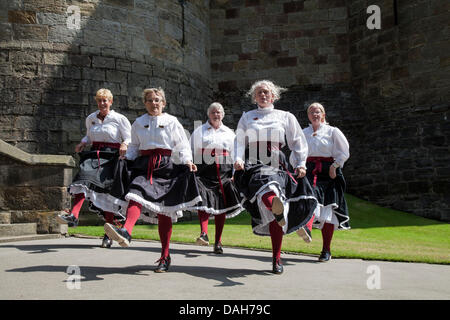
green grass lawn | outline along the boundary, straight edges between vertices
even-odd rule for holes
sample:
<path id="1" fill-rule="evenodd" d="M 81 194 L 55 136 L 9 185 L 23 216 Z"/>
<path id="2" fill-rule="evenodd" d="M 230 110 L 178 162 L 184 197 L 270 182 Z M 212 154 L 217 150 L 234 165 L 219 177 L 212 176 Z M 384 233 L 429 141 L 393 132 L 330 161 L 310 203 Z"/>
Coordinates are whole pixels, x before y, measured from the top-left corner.
<path id="1" fill-rule="evenodd" d="M 349 207 L 351 230 L 335 231 L 332 243 L 332 254 L 334 258 L 357 258 L 361 259 L 418 262 L 445 264 L 450 264 L 450 224 L 420 217 L 407 213 L 380 207 L 347 194 L 347 199 Z M 227 220 L 223 231 L 222 242 L 226 250 L 227 246 L 263 249 L 271 250 L 270 237 L 263 237 L 254 235 L 251 230 L 249 213 L 244 212 L 237 217 Z M 320 230 L 312 229 L 313 241 L 308 245 L 295 233 L 283 237 L 283 252 L 303 253 L 319 255 L 322 247 L 322 240 Z M 193 243 L 200 232 L 198 220 L 179 222 L 173 225 L 172 242 Z M 133 231 L 133 239 L 144 239 L 159 240 L 157 225 L 136 225 Z M 92 236 L 104 236 L 103 226 L 80 226 L 75 229 L 69 228 L 70 234 L 80 234 Z M 214 220 L 210 220 L 209 229 L 209 240 L 214 243 Z"/>

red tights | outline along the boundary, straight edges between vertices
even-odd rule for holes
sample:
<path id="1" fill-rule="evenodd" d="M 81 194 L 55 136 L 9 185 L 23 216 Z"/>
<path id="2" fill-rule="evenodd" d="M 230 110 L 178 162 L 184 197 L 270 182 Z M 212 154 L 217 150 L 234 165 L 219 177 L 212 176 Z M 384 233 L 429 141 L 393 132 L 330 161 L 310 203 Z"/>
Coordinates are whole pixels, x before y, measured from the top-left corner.
<path id="1" fill-rule="evenodd" d="M 215 221 L 215 243 L 219 243 L 221 240 L 221 238 L 225 222 L 226 216 L 225 218 L 225 214 L 214 215 Z M 209 214 L 203 211 L 198 211 L 198 215 L 200 223 L 202 233 L 208 233 L 208 226 Z"/>
<path id="2" fill-rule="evenodd" d="M 161 214 L 158 214 L 158 230 L 162 247 L 161 253 L 161 257 L 168 257 L 169 255 L 169 249 L 170 241 L 172 233 L 172 222 L 171 217 L 166 216 Z"/>
<path id="3" fill-rule="evenodd" d="M 279 260 L 281 255 L 281 249 L 282 245 L 283 233 L 282 227 L 279 226 L 276 220 L 273 220 L 269 225 L 270 237 L 271 235 L 272 248 L 273 258 L 276 258 L 276 260 Z M 266 193 L 262 196 L 262 200 L 265 206 L 270 210 L 272 210 L 272 204 L 273 198 L 277 195 L 273 192 L 269 192 L 267 193 Z"/>
<path id="4" fill-rule="evenodd" d="M 84 193 L 78 193 L 80 194 L 76 194 L 74 198 L 74 201 L 71 213 L 75 216 L 76 219 L 78 219 L 80 211 L 85 199 Z"/>
<path id="5" fill-rule="evenodd" d="M 170 240 L 172 232 L 172 221 L 170 217 L 158 213 L 158 230 L 162 247 L 161 257 L 165 257 L 169 256 L 169 248 Z M 142 205 L 134 201 L 130 201 L 127 210 L 127 218 L 124 227 L 128 232 L 131 235 L 133 228 L 137 221 L 141 213 Z"/>
<path id="6" fill-rule="evenodd" d="M 334 230 L 334 226 L 333 224 L 325 223 L 321 231 L 322 233 L 323 242 L 323 246 L 322 250 L 324 251 L 331 252 L 330 248 L 331 242 L 333 236 Z"/>
<path id="7" fill-rule="evenodd" d="M 71 213 L 77 220 L 79 218 L 79 214 L 83 204 L 85 200 L 85 197 L 84 193 L 80 193 L 75 195 L 74 200 L 74 202 Z M 106 222 L 108 223 L 112 223 L 114 219 L 114 214 L 111 212 L 104 211 L 104 217 Z"/>

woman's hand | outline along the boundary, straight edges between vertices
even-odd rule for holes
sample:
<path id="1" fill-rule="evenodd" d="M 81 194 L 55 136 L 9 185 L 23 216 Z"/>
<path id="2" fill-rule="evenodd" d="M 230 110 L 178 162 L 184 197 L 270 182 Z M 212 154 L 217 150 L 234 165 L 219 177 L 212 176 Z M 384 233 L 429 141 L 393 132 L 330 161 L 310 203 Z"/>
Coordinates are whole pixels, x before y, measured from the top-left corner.
<path id="1" fill-rule="evenodd" d="M 243 170 L 244 168 L 244 162 L 241 160 L 237 160 L 234 164 L 234 169 L 237 171 Z"/>
<path id="2" fill-rule="evenodd" d="M 332 165 L 331 164 L 329 171 L 329 175 L 331 179 L 335 179 L 336 177 L 336 167 L 335 167 Z"/>
<path id="3" fill-rule="evenodd" d="M 297 174 L 297 178 L 303 178 L 306 174 L 306 169 L 303 167 L 298 167 L 297 169 L 296 167 L 295 173 Z"/>
<path id="4" fill-rule="evenodd" d="M 79 153 L 83 151 L 86 145 L 86 144 L 82 142 L 80 143 L 77 145 L 76 144 L 75 151 L 77 153 Z"/>
<path id="5" fill-rule="evenodd" d="M 122 160 L 125 155 L 127 150 L 127 144 L 123 143 L 122 143 L 119 150 L 119 154 L 122 158 Z"/>
<path id="6" fill-rule="evenodd" d="M 191 172 L 195 172 L 197 171 L 197 167 L 193 162 L 189 161 L 186 165 L 188 166 Z"/>

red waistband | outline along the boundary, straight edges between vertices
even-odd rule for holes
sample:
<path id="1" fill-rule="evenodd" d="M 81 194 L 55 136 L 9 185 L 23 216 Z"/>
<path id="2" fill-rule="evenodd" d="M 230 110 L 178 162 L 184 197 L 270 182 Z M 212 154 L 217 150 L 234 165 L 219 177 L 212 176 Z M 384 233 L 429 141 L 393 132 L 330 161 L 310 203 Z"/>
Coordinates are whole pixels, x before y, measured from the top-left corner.
<path id="1" fill-rule="evenodd" d="M 306 161 L 309 162 L 319 162 L 317 161 L 323 162 L 321 161 L 330 162 L 334 162 L 334 159 L 331 157 L 308 157 Z"/>
<path id="2" fill-rule="evenodd" d="M 120 149 L 121 144 L 119 143 L 114 143 L 102 142 L 94 141 L 92 144 L 92 146 L 93 148 L 98 150 L 99 149 L 107 147 L 115 149 Z"/>
<path id="3" fill-rule="evenodd" d="M 157 148 L 155 149 L 140 150 L 140 155 L 150 155 L 150 156 L 154 155 L 171 156 L 172 151 L 168 149 Z"/>
<path id="4" fill-rule="evenodd" d="M 210 155 L 215 157 L 220 156 L 229 156 L 229 152 L 227 150 L 223 149 L 206 149 L 202 148 L 202 154 L 210 154 Z M 220 188 L 222 193 L 222 197 L 224 202 L 225 207 L 227 204 L 225 193 L 220 173 L 220 162 L 219 164 L 217 157 L 216 159 L 216 172 Z"/>
<path id="5" fill-rule="evenodd" d="M 313 170 L 312 171 L 313 177 L 314 175 L 313 183 L 313 187 L 316 187 L 317 181 L 317 174 L 321 172 L 322 172 L 322 162 L 334 162 L 334 159 L 331 157 L 308 157 L 306 162 L 315 163 L 315 166 Z"/>
<path id="6" fill-rule="evenodd" d="M 140 150 L 140 155 L 143 156 L 147 155 L 149 156 L 148 160 L 147 179 L 148 180 L 150 180 L 150 184 L 153 184 L 153 173 L 154 169 L 158 169 L 160 167 L 161 161 L 161 156 L 171 156 L 172 151 L 168 149 L 156 148 L 154 149 Z"/>
<path id="7" fill-rule="evenodd" d="M 202 154 L 210 154 L 212 156 L 221 156 L 219 155 L 225 156 L 229 156 L 230 154 L 228 150 L 222 149 L 202 149 Z"/>

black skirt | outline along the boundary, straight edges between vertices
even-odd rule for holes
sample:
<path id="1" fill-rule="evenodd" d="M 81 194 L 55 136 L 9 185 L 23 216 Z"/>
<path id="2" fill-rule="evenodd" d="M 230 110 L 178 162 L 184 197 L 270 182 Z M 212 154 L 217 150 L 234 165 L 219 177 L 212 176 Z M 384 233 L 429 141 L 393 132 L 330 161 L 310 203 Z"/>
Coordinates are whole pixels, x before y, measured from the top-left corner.
<path id="1" fill-rule="evenodd" d="M 198 205 L 189 210 L 200 210 L 212 215 L 226 214 L 226 218 L 231 218 L 236 216 L 245 209 L 242 206 L 243 200 L 231 179 L 232 177 L 233 165 L 227 162 L 224 157 L 219 157 L 219 167 L 217 167 L 216 163 L 208 164 L 204 162 L 197 165 L 196 179 L 200 195 L 202 200 Z"/>
<path id="2" fill-rule="evenodd" d="M 340 167 L 336 169 L 336 178 L 332 179 L 329 175 L 329 169 L 332 162 L 322 161 L 322 168 L 320 172 L 317 172 L 317 178 L 314 179 L 313 171 L 315 167 L 315 162 L 307 162 L 307 177 L 310 183 L 313 188 L 314 194 L 319 203 L 313 226 L 322 229 L 324 222 L 335 224 L 335 229 L 350 229 L 348 208 L 345 198 L 346 182 L 341 168 Z M 315 187 L 314 184 L 314 180 L 316 180 Z M 330 215 L 334 213 L 334 217 Z"/>
<path id="3" fill-rule="evenodd" d="M 194 206 L 201 200 L 196 181 L 194 172 L 191 172 L 187 166 L 176 164 L 171 160 L 171 156 L 166 155 L 158 156 L 155 162 L 154 157 L 147 155 L 137 157 L 131 169 L 131 181 L 125 199 L 128 201 L 134 201 L 142 205 L 141 217 L 144 221 L 155 224 L 158 224 L 157 213 L 171 217 L 172 222 L 177 222 L 178 218 L 182 217 L 182 211 Z"/>
<path id="4" fill-rule="evenodd" d="M 274 216 L 272 212 L 268 210 L 262 202 L 261 197 L 267 192 L 273 191 L 282 201 L 284 205 L 284 216 L 286 224 L 283 228 L 283 233 L 288 234 L 294 232 L 303 227 L 312 217 L 317 206 L 317 200 L 314 196 L 311 186 L 306 178 L 295 178 L 293 169 L 286 159 L 285 155 L 281 150 L 273 149 L 267 151 L 267 157 L 271 158 L 273 162 L 269 163 L 260 160 L 260 153 L 258 149 L 257 157 L 249 157 L 249 151 L 247 148 L 244 170 L 235 171 L 235 183 L 237 188 L 245 199 L 244 208 L 252 215 L 252 227 L 254 234 L 263 236 L 270 235 L 269 228 L 269 224 L 274 220 Z"/>
<path id="5" fill-rule="evenodd" d="M 127 202 L 124 198 L 124 191 L 128 183 L 129 175 L 127 167 L 127 162 L 124 160 L 119 160 L 119 150 L 114 148 L 107 147 L 103 147 L 98 150 L 84 151 L 79 153 L 80 159 L 80 164 L 79 171 L 68 188 L 69 193 L 72 195 L 83 193 L 85 197 L 89 202 L 89 209 L 103 217 L 104 211 L 110 212 L 114 213 L 116 219 L 125 220 L 125 215 L 124 210 L 127 206 Z"/>

